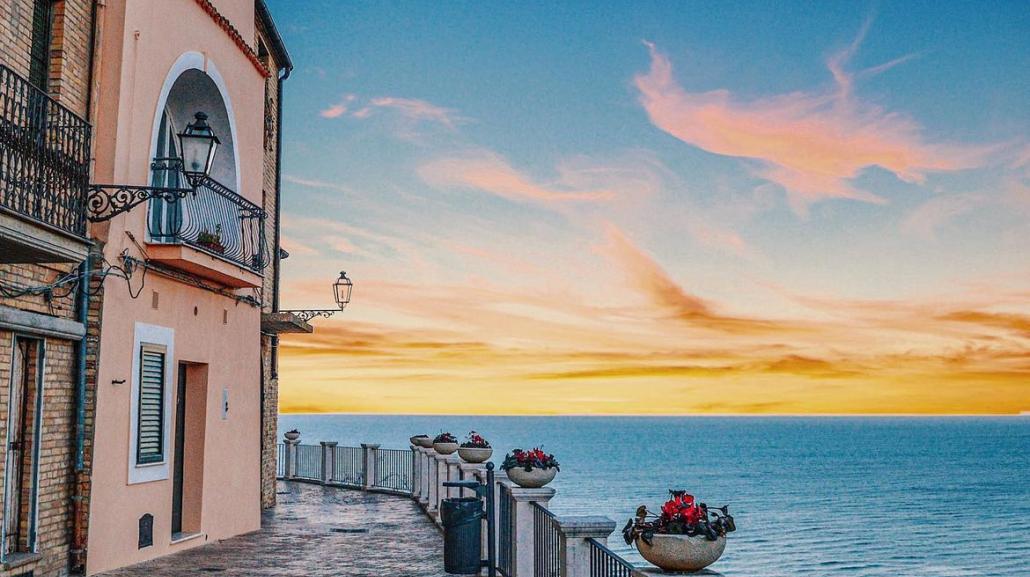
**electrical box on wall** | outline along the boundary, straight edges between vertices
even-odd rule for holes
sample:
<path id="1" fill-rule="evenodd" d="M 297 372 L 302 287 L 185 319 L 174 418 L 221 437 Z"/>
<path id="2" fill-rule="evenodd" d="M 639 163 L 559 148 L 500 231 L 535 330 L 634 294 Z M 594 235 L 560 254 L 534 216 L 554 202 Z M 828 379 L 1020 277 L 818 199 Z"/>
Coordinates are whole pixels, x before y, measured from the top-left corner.
<path id="1" fill-rule="evenodd" d="M 221 416 L 222 420 L 227 420 L 229 412 L 229 387 L 223 387 L 222 394 L 222 409 Z"/>

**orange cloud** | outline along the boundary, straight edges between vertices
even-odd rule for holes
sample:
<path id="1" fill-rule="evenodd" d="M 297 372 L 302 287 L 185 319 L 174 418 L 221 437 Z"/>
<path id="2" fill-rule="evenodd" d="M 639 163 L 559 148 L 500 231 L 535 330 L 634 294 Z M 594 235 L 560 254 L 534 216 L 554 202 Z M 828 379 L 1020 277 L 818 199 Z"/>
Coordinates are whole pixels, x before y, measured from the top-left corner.
<path id="1" fill-rule="evenodd" d="M 624 270 L 628 279 L 659 309 L 664 317 L 682 320 L 695 327 L 737 333 L 777 331 L 796 331 L 802 328 L 800 324 L 761 319 L 751 319 L 725 315 L 716 312 L 711 304 L 702 299 L 683 290 L 654 259 L 635 246 L 618 227 L 610 223 L 607 227 L 608 246 L 604 249 Z"/>
<path id="2" fill-rule="evenodd" d="M 418 173 L 426 183 L 438 188 L 460 187 L 481 190 L 514 201 L 564 202 L 569 201 L 597 201 L 613 198 L 614 192 L 602 189 L 580 190 L 561 186 L 560 183 L 552 184 L 539 183 L 514 168 L 501 156 L 493 152 L 482 150 L 474 150 L 461 155 L 438 159 L 419 166 Z"/>
<path id="3" fill-rule="evenodd" d="M 737 99 L 726 89 L 700 93 L 689 92 L 674 81 L 670 60 L 651 43 L 647 43 L 651 58 L 650 71 L 635 77 L 635 84 L 640 93 L 640 101 L 654 125 L 680 140 L 716 154 L 756 160 L 759 164 L 758 175 L 784 187 L 795 210 L 803 213 L 809 203 L 829 198 L 844 198 L 881 203 L 885 200 L 870 192 L 857 188 L 852 182 L 865 168 L 876 166 L 888 171 L 905 182 L 923 183 L 928 172 L 961 170 L 981 164 L 987 149 L 930 143 L 921 136 L 921 127 L 910 118 L 858 100 L 852 94 L 853 77 L 844 70 L 844 65 L 857 44 L 830 60 L 830 68 L 837 82 L 837 91 L 805 93 L 796 92 L 748 102 Z M 865 72 L 875 73 L 890 67 L 894 62 Z"/>

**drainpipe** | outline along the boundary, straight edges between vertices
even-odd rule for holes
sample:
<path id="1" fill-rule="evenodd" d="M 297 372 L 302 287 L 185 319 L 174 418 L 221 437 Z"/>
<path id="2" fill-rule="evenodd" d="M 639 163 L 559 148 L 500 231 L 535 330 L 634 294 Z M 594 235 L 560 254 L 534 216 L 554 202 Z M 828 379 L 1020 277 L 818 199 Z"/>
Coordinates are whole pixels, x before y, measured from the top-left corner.
<path id="1" fill-rule="evenodd" d="M 272 309 L 274 313 L 279 311 L 280 258 L 281 200 L 282 176 L 282 127 L 283 95 L 284 81 L 288 79 L 292 71 L 292 64 L 284 69 L 283 75 L 277 78 L 276 144 L 275 225 L 274 229 L 273 262 L 273 296 Z M 279 339 L 278 334 L 271 334 L 270 339 L 270 378 L 276 378 L 278 374 L 278 349 Z M 260 433 L 263 439 L 265 423 L 265 407 L 266 401 L 264 368 L 262 363 L 260 372 L 261 376 L 260 404 L 261 408 L 260 417 Z M 259 457 L 259 474 L 264 475 L 263 467 L 264 447 L 262 439 Z"/>
<path id="2" fill-rule="evenodd" d="M 90 481 L 86 468 L 84 447 L 85 443 L 86 393 L 87 387 L 86 368 L 89 334 L 88 330 L 90 298 L 89 294 L 90 276 L 92 269 L 92 254 L 88 253 L 85 260 L 79 267 L 79 279 L 77 291 L 77 312 L 78 320 L 87 330 L 78 343 L 77 351 L 75 445 L 75 486 L 72 499 L 73 521 L 72 552 L 72 570 L 84 572 L 87 537 L 86 532 L 88 523 L 84 518 L 88 513 L 87 497 L 83 494 L 82 487 Z"/>
<path id="3" fill-rule="evenodd" d="M 282 127 L 284 92 L 284 83 L 290 76 L 293 70 L 292 65 L 284 69 L 284 73 L 277 81 L 277 92 L 278 100 L 276 125 L 277 129 L 276 140 L 276 199 L 274 241 L 274 276 L 273 299 L 273 312 L 279 312 L 280 300 L 281 259 L 280 257 L 281 225 L 282 171 L 282 137 L 283 131 Z M 272 339 L 271 347 L 272 359 L 271 371 L 273 376 L 278 376 L 278 350 L 279 338 L 276 334 Z"/>
<path id="4" fill-rule="evenodd" d="M 79 278 L 76 301 L 78 321 L 86 328 L 86 332 L 78 344 L 76 357 L 77 363 L 75 404 L 75 456 L 74 475 L 75 483 L 72 493 L 72 534 L 70 570 L 74 573 L 85 573 L 88 520 L 88 508 L 87 497 L 83 492 L 83 487 L 91 483 L 91 477 L 87 470 L 85 458 L 85 425 L 87 413 L 87 383 L 86 368 L 88 351 L 90 294 L 90 276 L 92 272 L 92 253 L 88 252 L 84 261 L 79 268 Z M 101 0 L 92 0 L 90 11 L 90 36 L 89 56 L 87 72 L 86 117 L 88 122 L 92 120 L 94 102 L 93 98 L 98 30 L 98 11 Z"/>

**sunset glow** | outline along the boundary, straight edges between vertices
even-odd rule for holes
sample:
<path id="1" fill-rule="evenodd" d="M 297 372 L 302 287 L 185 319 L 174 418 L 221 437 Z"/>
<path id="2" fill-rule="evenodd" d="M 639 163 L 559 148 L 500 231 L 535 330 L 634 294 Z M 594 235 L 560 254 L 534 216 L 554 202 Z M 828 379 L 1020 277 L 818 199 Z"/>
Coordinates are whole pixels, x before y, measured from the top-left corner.
<path id="1" fill-rule="evenodd" d="M 857 5 L 811 6 L 814 14 L 785 20 L 757 3 L 750 8 L 672 3 L 599 11 L 556 7 L 545 17 L 514 6 L 407 6 L 270 2 L 300 64 L 287 84 L 282 243 L 292 255 L 284 264 L 283 308 L 323 308 L 332 302 L 330 286 L 341 268 L 355 281 L 352 305 L 329 320 L 315 320 L 316 333 L 282 339 L 279 406 L 282 412 L 553 414 L 716 414 L 795 413 L 1013 414 L 1030 410 L 1030 122 L 1026 109 L 1027 64 L 1026 17 L 1015 4 L 955 9 L 917 28 L 918 10 L 905 5 L 905 17 Z"/>

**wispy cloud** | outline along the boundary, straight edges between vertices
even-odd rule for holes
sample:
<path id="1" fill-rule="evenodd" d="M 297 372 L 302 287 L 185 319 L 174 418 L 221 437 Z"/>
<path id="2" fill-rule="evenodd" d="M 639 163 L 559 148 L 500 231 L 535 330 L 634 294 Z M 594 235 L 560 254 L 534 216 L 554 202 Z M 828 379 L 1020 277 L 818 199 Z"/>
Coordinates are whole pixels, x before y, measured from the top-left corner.
<path id="1" fill-rule="evenodd" d="M 783 332 L 801 330 L 801 325 L 764 319 L 753 319 L 730 316 L 717 312 L 711 303 L 684 290 L 653 258 L 638 247 L 615 225 L 609 224 L 606 228 L 608 243 L 602 250 L 624 269 L 628 280 L 657 307 L 662 317 L 682 320 L 693 327 L 734 333 Z"/>
<path id="2" fill-rule="evenodd" d="M 331 119 L 340 117 L 347 113 L 351 104 L 357 99 L 356 95 L 352 94 L 346 94 L 337 102 L 330 105 L 326 108 L 320 111 L 319 115 L 324 118 Z"/>
<path id="3" fill-rule="evenodd" d="M 341 183 L 322 180 L 299 177 L 291 175 L 286 175 L 282 178 L 287 182 L 310 188 L 331 190 L 348 193 L 352 193 L 355 191 L 351 187 Z"/>
<path id="4" fill-rule="evenodd" d="M 411 122 L 428 122 L 438 124 L 453 129 L 459 124 L 468 120 L 452 109 L 443 107 L 421 99 L 390 96 L 381 96 L 364 99 L 355 94 L 346 94 L 338 101 L 329 105 L 320 111 L 320 116 L 329 119 L 339 118 L 344 116 L 361 120 L 369 118 L 382 111 L 390 111 Z"/>
<path id="5" fill-rule="evenodd" d="M 462 154 L 437 159 L 419 166 L 418 173 L 427 184 L 439 188 L 466 188 L 480 190 L 514 201 L 537 201 L 546 203 L 576 201 L 598 201 L 614 198 L 612 190 L 596 189 L 579 189 L 563 185 L 560 181 L 550 182 L 539 182 L 515 168 L 501 155 L 485 150 L 473 150 Z"/>
<path id="6" fill-rule="evenodd" d="M 976 209 L 984 204 L 986 200 L 985 196 L 980 194 L 960 194 L 956 195 L 941 196 L 930 199 L 919 206 L 908 215 L 902 223 L 901 227 L 903 232 L 928 240 L 934 239 L 938 229 L 950 223 L 959 217 Z"/>
<path id="7" fill-rule="evenodd" d="M 853 181 L 865 168 L 877 166 L 910 183 L 923 183 L 929 172 L 961 170 L 982 164 L 987 148 L 930 142 L 923 135 L 921 126 L 907 116 L 861 100 L 854 95 L 854 79 L 882 72 L 906 60 L 907 56 L 853 75 L 845 67 L 860 43 L 865 30 L 851 46 L 829 59 L 828 66 L 835 80 L 835 89 L 788 93 L 750 101 L 737 98 L 727 90 L 691 93 L 674 80 L 671 60 L 653 44 L 647 43 L 651 59 L 650 71 L 635 78 L 635 84 L 640 93 L 640 101 L 655 126 L 681 140 L 712 153 L 757 161 L 757 175 L 782 186 L 787 191 L 792 207 L 803 214 L 810 203 L 829 198 L 843 198 L 882 203 L 884 198 L 857 187 Z"/>
<path id="8" fill-rule="evenodd" d="M 394 110 L 399 114 L 412 120 L 421 121 L 431 121 L 441 124 L 450 128 L 454 128 L 456 124 L 464 119 L 453 110 L 435 105 L 424 100 L 408 98 L 390 97 L 378 97 L 371 100 L 370 106 L 374 108 Z"/>

